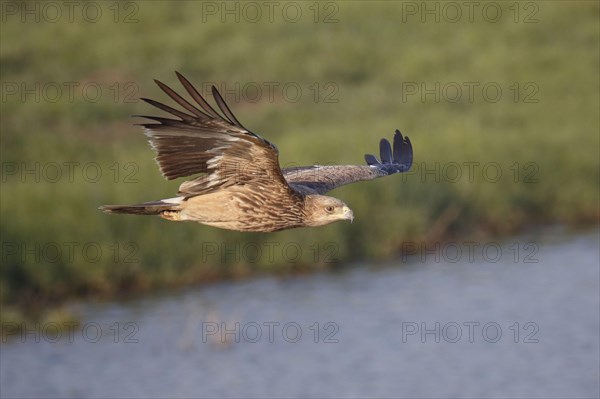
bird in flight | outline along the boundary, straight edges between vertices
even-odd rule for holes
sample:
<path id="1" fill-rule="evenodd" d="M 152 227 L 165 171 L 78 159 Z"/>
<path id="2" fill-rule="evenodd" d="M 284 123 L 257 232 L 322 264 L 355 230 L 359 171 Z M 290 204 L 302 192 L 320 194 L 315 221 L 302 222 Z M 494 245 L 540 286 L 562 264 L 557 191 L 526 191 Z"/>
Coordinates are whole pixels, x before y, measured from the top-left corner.
<path id="1" fill-rule="evenodd" d="M 212 94 L 221 114 L 213 108 L 185 77 L 176 71 L 179 80 L 195 104 L 185 99 L 159 80 L 154 82 L 187 113 L 153 100 L 142 98 L 145 102 L 170 114 L 171 118 L 151 116 L 141 116 L 154 122 L 142 124 L 151 145 L 157 153 L 156 160 L 163 175 L 167 180 L 201 174 L 180 184 L 177 197 L 131 205 L 106 205 L 99 208 L 107 213 L 146 215 L 158 215 L 170 221 L 194 221 L 219 228 L 250 232 L 270 232 L 292 228 L 321 226 L 340 220 L 354 220 L 353 211 L 341 200 L 323 194 L 342 185 L 408 171 L 412 164 L 413 154 L 411 141 L 396 130 L 392 146 L 386 138 L 380 140 L 380 161 L 373 155 L 365 155 L 366 165 L 315 165 L 281 169 L 278 160 L 278 150 L 274 145 L 243 126 L 234 115 L 216 88 L 212 86 Z"/>

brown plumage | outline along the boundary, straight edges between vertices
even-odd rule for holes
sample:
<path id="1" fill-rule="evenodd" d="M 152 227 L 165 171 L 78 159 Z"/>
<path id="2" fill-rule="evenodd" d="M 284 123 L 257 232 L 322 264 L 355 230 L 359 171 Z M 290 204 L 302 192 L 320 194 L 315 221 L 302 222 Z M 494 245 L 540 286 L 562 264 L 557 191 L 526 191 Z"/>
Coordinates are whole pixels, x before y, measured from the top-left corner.
<path id="1" fill-rule="evenodd" d="M 318 165 L 280 169 L 277 148 L 266 140 L 248 130 L 238 121 L 214 86 L 211 91 L 221 114 L 214 109 L 182 75 L 176 72 L 178 79 L 195 103 L 189 102 L 163 83 L 155 81 L 165 93 L 187 112 L 183 112 L 150 99 L 141 99 L 179 119 L 149 116 L 142 116 L 155 122 L 142 124 L 152 146 L 157 152 L 156 159 L 162 173 L 168 180 L 199 174 L 196 178 L 184 182 L 179 186 L 178 197 L 132 205 L 108 205 L 100 207 L 105 213 L 121 213 L 143 215 L 158 215 L 172 221 L 193 221 L 230 230 L 270 232 L 296 227 L 324 225 L 339 220 L 353 220 L 353 211 L 341 200 L 323 195 L 334 188 L 357 181 L 368 180 L 409 170 L 412 163 L 412 147 L 409 139 L 396 130 L 392 147 L 386 139 L 380 141 L 381 163 L 372 155 L 365 155 L 366 165 L 324 166 Z"/>

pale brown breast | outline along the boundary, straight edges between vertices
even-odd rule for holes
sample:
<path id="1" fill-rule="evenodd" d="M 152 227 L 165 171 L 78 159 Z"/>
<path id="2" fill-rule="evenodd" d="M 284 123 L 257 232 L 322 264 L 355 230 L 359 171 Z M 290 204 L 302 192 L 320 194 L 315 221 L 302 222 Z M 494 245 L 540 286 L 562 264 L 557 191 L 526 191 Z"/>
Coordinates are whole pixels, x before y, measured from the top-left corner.
<path id="1" fill-rule="evenodd" d="M 304 226 L 304 197 L 291 189 L 284 190 L 266 191 L 260 187 L 248 185 L 239 185 L 204 195 L 195 196 L 188 199 L 182 203 L 183 209 L 181 213 L 181 220 L 188 220 L 226 229 L 241 231 L 249 231 L 266 232 Z"/>

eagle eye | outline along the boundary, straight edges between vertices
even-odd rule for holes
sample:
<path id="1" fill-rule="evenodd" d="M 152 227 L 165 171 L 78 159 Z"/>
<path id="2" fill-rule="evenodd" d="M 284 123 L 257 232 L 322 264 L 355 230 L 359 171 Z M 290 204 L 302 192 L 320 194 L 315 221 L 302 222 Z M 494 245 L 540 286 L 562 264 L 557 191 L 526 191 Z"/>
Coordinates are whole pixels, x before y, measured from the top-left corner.
<path id="1" fill-rule="evenodd" d="M 326 211 L 330 213 L 334 211 L 334 206 L 330 206 L 332 205 L 326 207 Z"/>

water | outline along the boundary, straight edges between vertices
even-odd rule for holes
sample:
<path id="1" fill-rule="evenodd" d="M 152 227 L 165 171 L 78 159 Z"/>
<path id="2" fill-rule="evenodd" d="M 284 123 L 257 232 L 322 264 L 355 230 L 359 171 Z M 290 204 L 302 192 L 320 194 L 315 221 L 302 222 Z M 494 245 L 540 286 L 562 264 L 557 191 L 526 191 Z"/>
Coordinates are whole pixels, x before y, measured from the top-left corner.
<path id="1" fill-rule="evenodd" d="M 88 305 L 84 311 L 84 330 L 69 331 L 68 325 L 61 327 L 62 339 L 52 343 L 58 330 L 47 329 L 38 339 L 31 333 L 1 346 L 1 397 L 436 397 L 599 397 L 599 231 L 573 236 L 547 229 L 542 235 L 517 238 L 503 242 L 501 257 L 476 251 L 472 260 L 465 253 L 456 261 L 451 246 L 443 247 L 445 256 L 412 259 L 375 267 L 359 266 L 343 273 L 281 279 L 269 278 L 200 287 L 175 295 L 120 304 Z M 231 330 L 223 337 L 223 329 Z"/>

